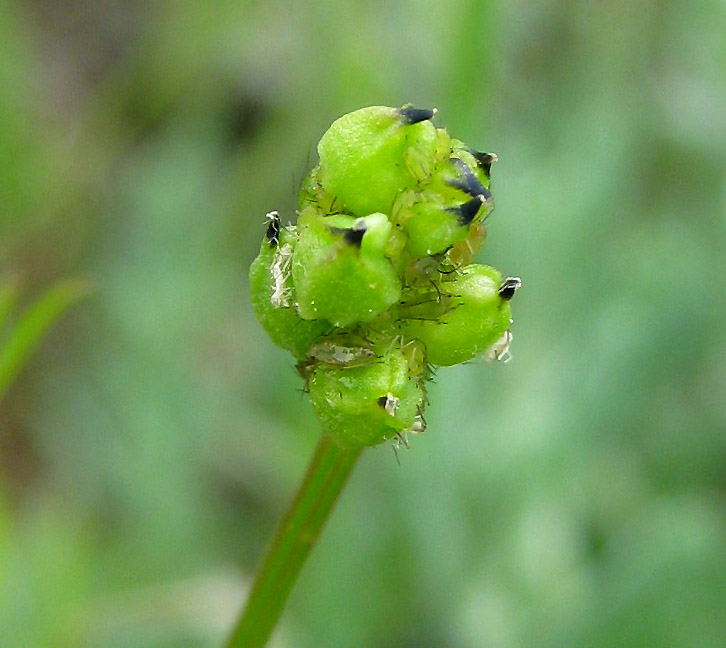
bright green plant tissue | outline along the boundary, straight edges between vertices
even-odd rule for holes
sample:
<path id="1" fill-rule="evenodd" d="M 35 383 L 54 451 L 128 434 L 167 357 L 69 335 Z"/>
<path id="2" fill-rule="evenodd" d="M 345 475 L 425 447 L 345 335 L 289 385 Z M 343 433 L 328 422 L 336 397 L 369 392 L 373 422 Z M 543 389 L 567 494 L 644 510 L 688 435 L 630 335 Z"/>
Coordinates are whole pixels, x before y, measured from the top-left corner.
<path id="1" fill-rule="evenodd" d="M 503 278 L 495 268 L 471 263 L 485 239 L 484 221 L 493 206 L 490 190 L 490 169 L 497 156 L 471 149 L 433 125 L 434 110 L 374 106 L 351 112 L 334 122 L 318 144 L 319 163 L 302 183 L 297 225 L 284 225 L 276 212 L 269 212 L 267 230 L 250 272 L 252 303 L 258 318 L 274 342 L 294 354 L 324 432 L 342 447 L 374 446 L 388 440 L 407 445 L 408 435 L 425 429 L 426 383 L 435 365 L 451 365 L 482 357 L 489 360 L 507 359 L 512 336 L 510 300 L 520 285 L 519 278 Z"/>

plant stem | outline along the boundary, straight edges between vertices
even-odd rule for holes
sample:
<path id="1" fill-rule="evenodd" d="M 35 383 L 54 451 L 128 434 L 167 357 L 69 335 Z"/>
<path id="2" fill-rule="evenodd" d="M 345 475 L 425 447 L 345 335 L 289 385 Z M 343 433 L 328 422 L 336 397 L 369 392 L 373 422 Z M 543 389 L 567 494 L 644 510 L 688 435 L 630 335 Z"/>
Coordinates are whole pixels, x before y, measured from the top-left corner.
<path id="1" fill-rule="evenodd" d="M 326 435 L 322 435 L 298 492 L 277 531 L 253 586 L 244 610 L 227 644 L 227 648 L 261 648 L 265 646 L 274 628 L 299 573 L 359 456 L 361 449 L 345 450 L 333 443 Z"/>

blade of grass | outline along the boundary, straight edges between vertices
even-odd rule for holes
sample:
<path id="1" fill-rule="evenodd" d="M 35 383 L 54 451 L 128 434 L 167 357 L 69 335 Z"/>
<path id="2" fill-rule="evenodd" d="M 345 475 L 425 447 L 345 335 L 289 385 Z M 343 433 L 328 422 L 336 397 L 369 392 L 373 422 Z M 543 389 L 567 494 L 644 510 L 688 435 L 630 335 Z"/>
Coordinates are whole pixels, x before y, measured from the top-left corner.
<path id="1" fill-rule="evenodd" d="M 68 308 L 91 291 L 91 285 L 87 280 L 79 279 L 61 280 L 49 288 L 23 313 L 8 335 L 0 350 L 0 401 L 27 359 L 38 346 L 49 329 Z"/>
<path id="2" fill-rule="evenodd" d="M 19 283 L 16 277 L 11 276 L 3 279 L 0 285 L 0 331 L 2 331 L 4 325 L 17 300 L 19 292 Z"/>
<path id="3" fill-rule="evenodd" d="M 362 450 L 344 450 L 333 443 L 327 436 L 322 435 L 299 490 L 277 531 L 251 591 L 245 609 L 236 626 L 226 648 L 261 648 L 267 644 L 299 573 L 348 478 Z"/>

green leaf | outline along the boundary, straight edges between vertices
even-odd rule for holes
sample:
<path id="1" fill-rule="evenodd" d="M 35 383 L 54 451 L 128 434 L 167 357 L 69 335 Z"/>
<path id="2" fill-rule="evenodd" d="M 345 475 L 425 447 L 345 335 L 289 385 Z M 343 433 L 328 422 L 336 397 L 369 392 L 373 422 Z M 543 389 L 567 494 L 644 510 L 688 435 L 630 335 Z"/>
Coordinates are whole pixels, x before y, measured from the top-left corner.
<path id="1" fill-rule="evenodd" d="M 21 316 L 6 338 L 0 350 L 0 401 L 27 360 L 40 343 L 44 336 L 61 315 L 72 305 L 91 292 L 92 286 L 89 281 L 81 279 L 70 279 L 57 282 L 43 293 Z M 17 286 L 13 287 L 9 282 L 0 287 L 0 321 L 6 316 L 16 297 Z"/>
<path id="2" fill-rule="evenodd" d="M 10 313 L 15 305 L 19 292 L 19 282 L 17 277 L 11 276 L 4 279 L 0 285 L 0 331 L 2 330 Z"/>

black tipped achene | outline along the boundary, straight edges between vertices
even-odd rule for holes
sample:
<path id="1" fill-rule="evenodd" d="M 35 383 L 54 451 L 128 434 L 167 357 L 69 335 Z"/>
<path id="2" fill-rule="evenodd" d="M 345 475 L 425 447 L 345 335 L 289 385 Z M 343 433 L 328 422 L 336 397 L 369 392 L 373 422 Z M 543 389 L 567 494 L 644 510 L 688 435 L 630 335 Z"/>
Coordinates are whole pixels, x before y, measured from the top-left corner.
<path id="1" fill-rule="evenodd" d="M 337 234 L 342 234 L 345 241 L 349 244 L 360 247 L 363 237 L 367 230 L 366 222 L 362 219 L 358 219 L 350 229 L 345 228 L 331 227 L 331 231 Z"/>
<path id="2" fill-rule="evenodd" d="M 448 209 L 450 212 L 457 214 L 460 224 L 463 226 L 469 225 L 476 217 L 484 202 L 484 198 L 482 195 L 475 197 L 457 207 Z"/>
<path id="3" fill-rule="evenodd" d="M 452 158 L 452 162 L 463 177 L 448 181 L 448 184 L 464 192 L 473 197 L 483 196 L 485 200 L 491 199 L 491 194 L 484 186 L 474 174 L 466 163 L 457 158 Z"/>
<path id="4" fill-rule="evenodd" d="M 412 106 L 408 106 L 400 109 L 399 112 L 407 125 L 412 125 L 424 121 L 432 120 L 436 112 L 434 109 L 419 109 Z"/>
<path id="5" fill-rule="evenodd" d="M 360 246 L 364 235 L 366 231 L 364 227 L 363 229 L 357 230 L 355 229 L 345 230 L 344 234 L 344 238 L 346 242 L 352 245 Z"/>
<path id="6" fill-rule="evenodd" d="M 491 174 L 491 167 L 494 162 L 498 161 L 498 158 L 496 154 L 490 153 L 480 152 L 473 149 L 468 149 L 470 153 L 474 156 L 480 168 L 484 171 L 485 175 L 489 178 Z"/>
<path id="7" fill-rule="evenodd" d="M 511 300 L 515 293 L 521 286 L 521 279 L 517 277 L 507 277 L 502 283 L 499 289 L 498 293 L 501 298 L 506 301 Z"/>
<path id="8" fill-rule="evenodd" d="M 270 247 L 275 247 L 279 244 L 280 224 L 280 219 L 278 214 L 275 210 L 267 214 L 267 218 L 269 222 L 266 232 L 266 237 L 269 241 Z"/>

